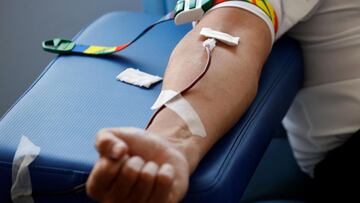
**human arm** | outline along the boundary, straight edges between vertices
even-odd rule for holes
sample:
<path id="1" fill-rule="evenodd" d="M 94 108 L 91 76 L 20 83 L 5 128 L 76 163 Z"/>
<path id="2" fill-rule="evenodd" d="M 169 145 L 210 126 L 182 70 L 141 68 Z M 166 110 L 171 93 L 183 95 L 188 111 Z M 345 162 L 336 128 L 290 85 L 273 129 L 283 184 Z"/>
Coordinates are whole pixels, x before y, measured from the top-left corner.
<path id="1" fill-rule="evenodd" d="M 202 70 L 206 62 L 206 53 L 202 44 L 205 39 L 199 36 L 201 28 L 205 27 L 209 27 L 215 30 L 219 30 L 241 38 L 239 46 L 233 47 L 218 43 L 212 54 L 212 60 L 210 68 L 206 75 L 191 89 L 183 95 L 191 104 L 199 115 L 205 127 L 207 134 L 205 138 L 191 135 L 187 128 L 186 123 L 182 120 L 173 112 L 166 108 L 158 115 L 148 130 L 155 134 L 162 135 L 162 137 L 176 143 L 178 140 L 180 147 L 184 146 L 183 150 L 185 155 L 188 148 L 194 147 L 187 156 L 195 159 L 189 160 L 191 171 L 195 169 L 198 162 L 217 140 L 223 136 L 239 119 L 255 97 L 259 79 L 263 65 L 269 53 L 271 46 L 271 38 L 269 30 L 265 24 L 261 19 L 247 11 L 234 8 L 223 8 L 213 11 L 203 18 L 195 28 L 187 34 L 174 50 L 170 58 L 162 90 L 170 90 L 179 91 L 189 84 Z"/>
<path id="2" fill-rule="evenodd" d="M 180 90 L 196 77 L 205 65 L 206 55 L 202 43 L 204 39 L 199 36 L 200 27 L 210 27 L 242 38 L 239 47 L 230 47 L 220 44 L 215 49 L 213 53 L 213 60 L 209 71 L 201 81 L 193 88 L 183 95 L 191 104 L 199 115 L 206 129 L 208 135 L 204 138 L 192 134 L 188 131 L 186 123 L 173 112 L 166 108 L 158 114 L 148 131 L 125 129 L 110 129 L 99 132 L 97 147 L 100 151 L 101 157 L 95 166 L 88 183 L 88 190 L 90 195 L 101 201 L 108 202 L 119 200 L 116 192 L 109 193 L 100 187 L 112 188 L 115 192 L 114 184 L 122 181 L 114 181 L 112 177 L 126 176 L 125 169 L 130 168 L 134 169 L 137 183 L 141 179 L 137 173 L 143 169 L 146 164 L 152 161 L 158 164 L 158 168 L 168 163 L 173 167 L 174 174 L 167 174 L 173 184 L 169 188 L 168 194 L 172 194 L 173 201 L 179 201 L 185 194 L 190 172 L 194 170 L 203 156 L 211 147 L 241 116 L 255 96 L 261 69 L 269 51 L 271 44 L 270 34 L 265 24 L 256 16 L 246 11 L 232 8 L 225 8 L 212 11 L 199 23 L 195 29 L 188 33 L 175 49 L 170 59 L 164 82 L 163 89 Z M 113 160 L 110 155 L 115 146 L 122 145 L 114 137 L 120 138 L 123 144 L 118 154 L 118 158 L 127 152 L 130 157 L 139 156 L 143 161 L 127 159 L 123 165 L 117 159 Z M 143 190 L 137 191 L 136 185 L 131 193 L 140 194 Z M 129 197 L 128 199 L 124 198 L 124 202 L 133 198 Z M 155 183 L 160 178 L 155 177 Z M 118 186 L 119 191 L 124 189 Z M 150 136 L 140 136 L 146 134 Z"/>

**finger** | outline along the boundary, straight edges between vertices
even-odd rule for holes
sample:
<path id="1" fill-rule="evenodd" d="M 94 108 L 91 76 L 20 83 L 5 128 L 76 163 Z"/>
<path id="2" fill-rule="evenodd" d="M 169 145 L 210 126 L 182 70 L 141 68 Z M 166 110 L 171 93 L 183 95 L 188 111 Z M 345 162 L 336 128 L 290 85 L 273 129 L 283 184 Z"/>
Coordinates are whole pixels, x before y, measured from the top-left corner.
<path id="1" fill-rule="evenodd" d="M 175 176 L 175 172 L 173 167 L 169 164 L 163 164 L 159 170 L 157 176 L 154 189 L 152 195 L 149 202 L 152 203 L 163 203 L 168 202 L 170 191 L 171 193 L 173 181 Z"/>
<path id="2" fill-rule="evenodd" d="M 124 165 L 123 165 L 121 170 L 111 188 L 108 197 L 110 199 L 115 199 L 119 200 L 119 201 L 128 197 L 133 187 L 136 182 L 145 162 L 144 161 L 141 157 L 135 156 L 130 158 L 129 158 Z"/>
<path id="3" fill-rule="evenodd" d="M 100 158 L 95 165 L 87 181 L 86 185 L 86 189 L 89 196 L 97 200 L 102 200 L 104 196 L 107 192 L 113 182 L 116 178 L 118 174 L 122 164 L 125 161 L 115 161 L 105 158 Z"/>
<path id="4" fill-rule="evenodd" d="M 110 130 L 104 129 L 103 129 L 98 132 L 96 139 L 96 147 L 99 152 L 101 156 L 105 156 L 109 158 L 116 159 L 120 159 L 123 155 L 127 153 L 128 147 L 123 141 L 113 134 Z"/>
<path id="5" fill-rule="evenodd" d="M 149 161 L 151 162 L 146 163 L 146 164 L 141 171 L 137 181 L 132 191 L 130 199 L 133 200 L 130 202 L 138 202 L 136 203 L 146 202 L 149 198 L 152 191 L 153 187 L 159 167 L 155 162 Z"/>
<path id="6" fill-rule="evenodd" d="M 159 138 L 157 143 L 153 140 L 157 138 L 154 136 L 150 137 L 147 132 L 141 129 L 135 128 L 111 128 L 113 129 L 109 129 L 112 133 L 112 134 L 116 136 L 122 140 L 129 146 L 131 146 L 128 153 L 134 155 L 145 156 L 145 154 L 141 154 L 144 150 L 143 151 L 143 147 L 147 145 L 151 145 L 153 149 L 155 149 L 159 147 L 161 142 L 164 142 L 160 139 Z M 151 154 L 152 152 L 157 150 L 152 150 L 150 151 L 146 151 L 146 156 L 155 156 L 155 154 Z"/>

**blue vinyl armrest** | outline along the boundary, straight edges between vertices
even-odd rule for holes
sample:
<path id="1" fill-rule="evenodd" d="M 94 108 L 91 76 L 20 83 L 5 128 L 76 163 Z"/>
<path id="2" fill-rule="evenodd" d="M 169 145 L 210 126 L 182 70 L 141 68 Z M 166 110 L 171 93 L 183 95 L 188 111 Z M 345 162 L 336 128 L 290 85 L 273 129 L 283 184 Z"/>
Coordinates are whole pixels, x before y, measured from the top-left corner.
<path id="1" fill-rule="evenodd" d="M 142 0 L 142 5 L 144 12 L 151 14 L 153 14 L 164 15 L 166 11 L 166 4 L 164 0 Z"/>
<path id="2" fill-rule="evenodd" d="M 41 154 L 30 167 L 31 178 L 34 191 L 63 191 L 84 182 L 98 156 L 94 146 L 96 132 L 101 128 L 119 126 L 127 126 L 144 127 L 152 113 L 150 107 L 161 90 L 161 85 L 159 84 L 148 90 L 125 84 L 115 80 L 116 76 L 127 67 L 133 67 L 155 75 L 163 75 L 172 50 L 182 37 L 191 29 L 190 25 L 175 26 L 171 21 L 158 26 L 125 51 L 115 55 L 106 57 L 70 56 L 61 56 L 52 61 L 40 77 L 6 114 L 0 122 L 0 202 L 7 202 L 10 197 L 12 160 L 21 135 L 27 135 L 33 143 L 41 147 Z M 256 99 L 243 117 L 213 148 L 205 157 L 191 178 L 191 184 L 184 202 L 238 202 L 271 139 L 272 133 L 278 126 L 302 83 L 302 62 L 299 48 L 293 40 L 284 38 L 277 42 L 264 68 Z M 158 20 L 159 16 L 150 16 L 145 14 L 124 12 L 115 12 L 106 15 L 97 20 L 76 37 L 76 42 L 87 44 L 115 45 L 127 42 L 150 23 Z M 90 202 L 83 193 L 69 196 L 35 198 L 36 202 Z"/>
<path id="3" fill-rule="evenodd" d="M 143 0 L 141 1 L 143 9 L 146 13 L 154 14 L 163 15 L 171 11 L 175 8 L 176 0 Z"/>

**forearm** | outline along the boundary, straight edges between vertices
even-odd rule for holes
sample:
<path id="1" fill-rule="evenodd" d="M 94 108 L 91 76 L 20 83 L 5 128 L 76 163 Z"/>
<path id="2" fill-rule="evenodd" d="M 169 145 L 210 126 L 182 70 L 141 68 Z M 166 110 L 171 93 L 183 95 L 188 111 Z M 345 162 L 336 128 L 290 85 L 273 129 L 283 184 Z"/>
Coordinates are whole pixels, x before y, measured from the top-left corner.
<path id="1" fill-rule="evenodd" d="M 190 133 L 185 122 L 177 114 L 166 108 L 158 114 L 148 130 L 168 140 L 172 143 L 184 154 L 190 165 L 190 170 L 193 171 L 201 159 L 217 140 L 218 140 L 236 123 L 252 101 L 256 94 L 257 86 L 262 67 L 268 55 L 271 45 L 271 36 L 268 28 L 264 22 L 258 17 L 246 11 L 235 8 L 221 8 L 213 11 L 204 17 L 195 28 L 186 35 L 174 50 L 169 61 L 168 68 L 166 72 L 163 87 L 164 90 L 171 90 L 180 91 L 186 86 L 201 72 L 205 65 L 206 61 L 206 53 L 202 44 L 204 40 L 199 34 L 202 27 L 207 27 L 241 37 L 239 46 L 232 47 L 219 43 L 212 53 L 212 62 L 209 70 L 205 76 L 190 90 L 183 95 L 191 104 L 199 115 L 207 133 L 206 137 L 195 136 Z"/>

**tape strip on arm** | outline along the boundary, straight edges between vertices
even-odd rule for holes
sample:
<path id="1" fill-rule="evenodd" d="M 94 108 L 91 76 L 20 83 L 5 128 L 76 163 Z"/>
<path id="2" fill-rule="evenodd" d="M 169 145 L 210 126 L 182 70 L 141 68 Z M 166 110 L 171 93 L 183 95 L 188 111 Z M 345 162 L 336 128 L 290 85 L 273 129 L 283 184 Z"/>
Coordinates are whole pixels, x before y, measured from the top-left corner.
<path id="1" fill-rule="evenodd" d="M 182 93 L 171 90 L 163 90 L 160 94 L 153 106 L 150 108 L 153 110 L 157 110 L 163 106 L 163 105 L 175 112 L 180 118 L 184 120 L 192 134 L 197 136 L 204 137 L 206 136 L 206 131 L 201 119 L 194 108 L 192 106 L 181 94 Z"/>
<path id="2" fill-rule="evenodd" d="M 248 11 L 256 15 L 262 19 L 265 22 L 269 29 L 271 34 L 272 43 L 274 43 L 276 38 L 276 34 L 278 25 L 279 17 L 282 17 L 277 14 L 278 12 L 278 8 L 271 7 L 274 8 L 270 10 L 271 15 L 274 15 L 273 20 L 270 18 L 268 14 L 263 11 L 260 7 L 246 1 L 227 1 L 222 3 L 218 4 L 208 11 L 207 13 L 215 9 L 227 7 L 233 7 L 243 9 Z"/>

